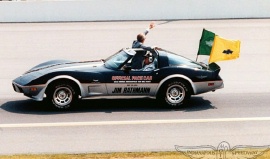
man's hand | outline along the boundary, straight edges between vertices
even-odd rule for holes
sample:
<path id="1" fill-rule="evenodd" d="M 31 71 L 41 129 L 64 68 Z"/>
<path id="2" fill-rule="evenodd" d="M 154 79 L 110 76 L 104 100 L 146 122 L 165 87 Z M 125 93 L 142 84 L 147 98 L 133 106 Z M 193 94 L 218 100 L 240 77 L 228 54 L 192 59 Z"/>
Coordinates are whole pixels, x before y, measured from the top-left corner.
<path id="1" fill-rule="evenodd" d="M 155 47 L 153 48 L 156 50 L 160 50 L 161 52 L 162 48 L 156 47 Z"/>
<path id="2" fill-rule="evenodd" d="M 149 26 L 149 29 L 151 29 L 155 27 L 155 23 L 153 22 L 151 22 Z"/>

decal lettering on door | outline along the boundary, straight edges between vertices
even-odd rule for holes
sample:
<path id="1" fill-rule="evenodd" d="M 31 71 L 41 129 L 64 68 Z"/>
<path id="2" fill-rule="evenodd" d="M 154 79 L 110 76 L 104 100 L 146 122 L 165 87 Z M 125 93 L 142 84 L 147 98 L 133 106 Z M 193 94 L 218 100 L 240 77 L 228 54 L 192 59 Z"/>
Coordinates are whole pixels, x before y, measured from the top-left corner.
<path id="1" fill-rule="evenodd" d="M 112 81 L 114 81 L 114 83 L 144 83 L 151 82 L 152 80 L 152 76 L 112 76 Z"/>
<path id="2" fill-rule="evenodd" d="M 111 92 L 114 94 L 149 94 L 151 89 L 150 87 L 125 87 L 122 89 L 121 87 L 117 87 Z"/>

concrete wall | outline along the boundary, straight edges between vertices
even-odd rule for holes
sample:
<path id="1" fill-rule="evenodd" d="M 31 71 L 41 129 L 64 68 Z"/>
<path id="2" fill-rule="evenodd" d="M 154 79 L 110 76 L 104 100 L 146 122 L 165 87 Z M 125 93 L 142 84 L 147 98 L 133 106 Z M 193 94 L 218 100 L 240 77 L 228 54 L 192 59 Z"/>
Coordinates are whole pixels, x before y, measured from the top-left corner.
<path id="1" fill-rule="evenodd" d="M 34 1 L 8 2 L 6 1 L 0 2 L 0 22 L 50 22 L 73 21 L 111 21 L 134 20 L 162 20 L 191 19 L 207 19 L 230 18 L 270 18 L 270 0 L 86 0 L 63 0 L 47 1 L 43 1 Z"/>

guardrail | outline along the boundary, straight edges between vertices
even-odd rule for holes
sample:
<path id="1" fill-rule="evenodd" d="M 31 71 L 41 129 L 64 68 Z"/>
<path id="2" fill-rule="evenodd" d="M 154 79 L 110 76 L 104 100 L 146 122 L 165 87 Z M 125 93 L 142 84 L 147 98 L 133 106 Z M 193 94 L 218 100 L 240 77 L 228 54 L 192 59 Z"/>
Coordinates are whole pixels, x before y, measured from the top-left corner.
<path id="1" fill-rule="evenodd" d="M 202 19 L 247 18 L 270 18 L 270 3 L 266 0 L 197 0 L 87 0 L 89 1 L 84 0 L 72 1 L 73 0 L 45 1 L 40 1 L 4 1 L 0 2 L 0 22 L 60 22 L 83 21 L 114 21 L 137 20 L 167 20 L 190 19 Z"/>

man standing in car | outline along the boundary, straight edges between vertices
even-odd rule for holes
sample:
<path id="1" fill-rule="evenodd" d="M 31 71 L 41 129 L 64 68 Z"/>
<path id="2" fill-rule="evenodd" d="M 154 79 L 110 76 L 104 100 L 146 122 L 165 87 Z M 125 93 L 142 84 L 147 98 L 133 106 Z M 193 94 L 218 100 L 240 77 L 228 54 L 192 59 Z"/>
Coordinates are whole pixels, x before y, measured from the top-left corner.
<path id="1" fill-rule="evenodd" d="M 155 23 L 153 22 L 151 22 L 148 29 L 146 29 L 144 33 L 141 33 L 137 35 L 137 40 L 134 40 L 132 44 L 132 48 L 141 48 L 147 51 L 154 52 L 155 52 L 154 49 L 161 49 L 157 47 L 154 47 L 146 46 L 145 47 L 144 42 L 146 38 L 147 33 L 148 35 L 149 30 L 155 27 Z M 144 59 L 143 55 L 144 57 L 145 52 L 137 52 L 133 58 L 132 63 L 132 68 L 135 69 L 140 69 L 142 68 L 142 64 L 141 66 L 143 59 L 144 61 Z"/>
<path id="2" fill-rule="evenodd" d="M 137 35 L 137 40 L 134 40 L 132 44 L 132 48 L 142 48 L 149 51 L 153 50 L 155 47 L 146 46 L 145 47 L 144 42 L 146 38 L 146 36 L 150 30 L 151 29 L 155 27 L 155 26 L 154 22 L 151 22 L 148 29 L 146 29 L 144 33 L 141 33 Z"/>

